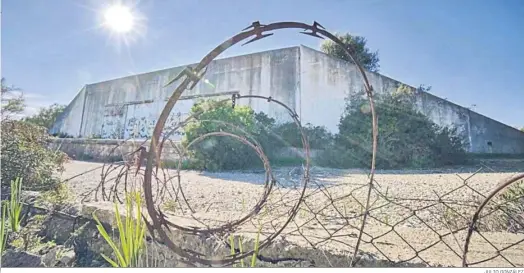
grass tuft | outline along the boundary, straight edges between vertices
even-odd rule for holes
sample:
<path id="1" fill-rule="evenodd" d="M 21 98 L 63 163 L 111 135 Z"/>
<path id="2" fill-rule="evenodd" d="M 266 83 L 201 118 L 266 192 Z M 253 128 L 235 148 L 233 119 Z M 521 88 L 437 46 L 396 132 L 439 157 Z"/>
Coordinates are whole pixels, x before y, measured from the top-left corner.
<path id="1" fill-rule="evenodd" d="M 145 236 L 146 228 L 145 223 L 142 219 L 142 200 L 139 192 L 137 192 L 126 195 L 126 216 L 125 221 L 122 221 L 118 208 L 118 206 L 115 202 L 115 218 L 119 234 L 119 240 L 116 244 L 109 235 L 99 220 L 93 212 L 93 216 L 97 224 L 97 228 L 102 236 L 112 249 L 115 257 L 115 261 L 102 253 L 103 258 L 114 267 L 139 267 L 145 245 Z M 136 215 L 132 215 L 134 210 L 136 210 Z"/>
<path id="2" fill-rule="evenodd" d="M 7 244 L 8 232 L 7 228 L 6 227 L 7 205 L 2 202 L 2 209 L 1 207 L 2 212 L 1 216 L 0 236 L 0 255 L 3 254 Z"/>
<path id="3" fill-rule="evenodd" d="M 14 232 L 18 232 L 21 227 L 21 220 L 22 204 L 20 198 L 21 189 L 22 185 L 22 178 L 17 178 L 11 182 L 11 190 L 10 197 L 9 206 L 7 210 L 11 229 Z"/>

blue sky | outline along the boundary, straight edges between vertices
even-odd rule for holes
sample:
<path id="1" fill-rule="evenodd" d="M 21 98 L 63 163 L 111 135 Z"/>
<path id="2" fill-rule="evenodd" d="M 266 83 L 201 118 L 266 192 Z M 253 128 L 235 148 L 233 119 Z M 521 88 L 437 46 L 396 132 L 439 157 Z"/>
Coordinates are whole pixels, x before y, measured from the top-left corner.
<path id="1" fill-rule="evenodd" d="M 279 21 L 317 21 L 331 31 L 346 32 L 367 37 L 370 49 L 379 50 L 382 74 L 414 86 L 421 84 L 432 85 L 432 93 L 466 107 L 476 104 L 475 111 L 515 127 L 524 127 L 524 1 L 518 0 L 325 0 L 151 0 L 133 1 L 135 8 L 146 20 L 142 22 L 144 29 L 127 47 L 118 47 L 107 29 L 98 28 L 101 7 L 111 0 L 2 0 L 2 75 L 11 84 L 22 88 L 32 109 L 56 102 L 67 104 L 85 84 L 91 83 L 138 73 L 197 62 L 210 50 L 254 21 L 259 20 L 263 23 Z M 229 56 L 302 44 L 319 49 L 320 40 L 290 31 L 281 31 L 271 37 L 244 47 L 235 46 L 222 56 Z"/>

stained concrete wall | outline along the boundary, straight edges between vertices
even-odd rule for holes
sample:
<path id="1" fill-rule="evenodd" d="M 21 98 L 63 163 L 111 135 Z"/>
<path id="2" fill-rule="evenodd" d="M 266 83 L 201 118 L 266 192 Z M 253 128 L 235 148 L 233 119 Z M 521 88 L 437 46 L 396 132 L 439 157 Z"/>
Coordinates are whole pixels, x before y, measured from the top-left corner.
<path id="1" fill-rule="evenodd" d="M 303 123 L 323 126 L 336 133 L 339 120 L 344 110 L 345 99 L 349 93 L 360 91 L 363 87 L 361 77 L 355 65 L 349 63 L 304 46 L 299 46 L 216 60 L 210 64 L 204 78 L 191 90 L 186 90 L 173 109 L 171 119 L 184 119 L 195 101 L 203 97 L 220 98 L 228 98 L 233 94 L 270 96 L 283 102 L 297 111 Z M 155 123 L 169 96 L 178 82 L 167 87 L 163 86 L 186 66 L 172 68 L 89 85 L 84 88 L 68 107 L 50 132 L 65 132 L 71 135 L 84 137 L 95 136 L 114 139 L 144 139 L 150 137 Z M 524 153 L 524 133 L 513 128 L 485 117 L 460 106 L 425 92 L 415 92 L 415 102 L 418 109 L 436 123 L 442 126 L 453 126 L 458 128 L 458 132 L 469 141 L 469 151 L 473 153 Z M 263 111 L 280 122 L 290 121 L 288 113 L 279 105 L 256 99 L 239 100 L 239 105 L 249 105 L 256 111 Z M 394 92 L 401 83 L 377 73 L 367 72 L 367 76 L 376 93 Z"/>
<path id="2" fill-rule="evenodd" d="M 524 154 L 524 133 L 516 129 L 479 114 L 474 112 L 470 111 L 469 116 L 471 132 L 471 150 L 477 153 L 490 153 L 513 154 Z"/>
<path id="3" fill-rule="evenodd" d="M 340 118 L 344 111 L 347 96 L 351 93 L 355 93 L 363 90 L 362 78 L 356 66 L 349 63 L 304 46 L 300 46 L 300 61 L 301 71 L 299 100 L 300 102 L 300 107 L 297 111 L 301 117 L 302 122 L 320 126 L 324 126 L 332 132 L 337 132 Z M 376 73 L 368 72 L 366 76 L 377 93 L 390 92 L 394 91 L 400 83 Z"/>
<path id="4" fill-rule="evenodd" d="M 297 95 L 300 106 L 297 110 L 301 116 L 303 122 L 326 126 L 331 132 L 336 132 L 339 120 L 344 110 L 345 99 L 349 93 L 360 91 L 363 87 L 362 78 L 355 65 L 349 63 L 304 46 L 300 46 L 300 53 L 301 76 L 300 91 Z M 432 121 L 441 126 L 456 127 L 459 134 L 467 139 L 469 143 L 469 153 L 499 153 L 524 154 L 524 133 L 516 129 L 486 117 L 448 101 L 423 91 L 419 91 L 415 93 L 416 108 L 429 117 Z M 392 92 L 396 90 L 400 82 L 376 73 L 368 72 L 367 76 L 376 93 Z"/>
<path id="5" fill-rule="evenodd" d="M 84 86 L 78 93 L 68 106 L 64 110 L 61 115 L 58 116 L 56 121 L 52 128 L 51 127 L 50 133 L 65 133 L 71 136 L 77 137 L 80 136 L 80 129 L 84 106 L 86 91 L 86 86 Z"/>
<path id="6" fill-rule="evenodd" d="M 84 95 L 84 100 L 73 101 L 69 108 L 50 132 L 66 132 L 74 136 L 120 139 L 137 138 L 141 139 L 150 137 L 157 119 L 166 103 L 167 99 L 179 82 L 174 83 L 167 87 L 163 86 L 182 71 L 185 66 L 173 68 L 87 85 L 83 91 Z M 194 89 L 185 91 L 181 99 L 175 106 L 172 112 L 172 119 L 183 119 L 189 112 L 191 107 L 197 99 L 204 97 L 221 98 L 229 98 L 233 94 L 270 96 L 295 108 L 299 69 L 298 59 L 299 49 L 294 47 L 217 60 L 212 62 L 208 67 L 205 78 L 196 85 Z M 248 99 L 241 99 L 238 105 L 248 105 L 257 111 L 263 111 L 281 122 L 290 118 L 284 109 L 276 104 L 262 100 Z M 60 120 L 75 120 L 80 126 L 62 122 Z"/>

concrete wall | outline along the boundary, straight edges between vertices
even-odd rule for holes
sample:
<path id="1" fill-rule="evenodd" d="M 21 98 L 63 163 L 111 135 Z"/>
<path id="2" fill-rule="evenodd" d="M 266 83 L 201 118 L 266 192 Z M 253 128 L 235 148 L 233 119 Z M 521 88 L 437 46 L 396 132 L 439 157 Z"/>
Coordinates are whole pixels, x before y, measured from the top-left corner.
<path id="1" fill-rule="evenodd" d="M 105 138 L 120 139 L 135 138 L 142 139 L 150 137 L 157 119 L 167 100 L 179 82 L 178 81 L 167 87 L 163 86 L 181 72 L 184 66 L 87 85 L 83 90 L 85 102 L 81 95 L 77 102 L 76 98 L 51 132 L 70 132 L 74 136 L 88 137 L 95 136 Z M 298 88 L 299 65 L 298 60 L 299 48 L 295 47 L 217 60 L 209 65 L 205 78 L 196 85 L 194 89 L 185 91 L 181 99 L 175 106 L 172 112 L 172 118 L 176 120 L 185 118 L 196 100 L 203 97 L 228 98 L 233 94 L 270 96 L 283 102 L 292 107 L 296 107 L 295 94 Z M 248 105 L 257 111 L 263 111 L 280 121 L 290 120 L 287 113 L 281 106 L 263 100 L 251 99 L 244 99 L 239 101 L 239 105 Z M 74 120 L 77 124 L 65 123 L 61 120 L 70 121 Z"/>
<path id="2" fill-rule="evenodd" d="M 326 126 L 332 132 L 338 131 L 337 125 L 344 110 L 345 99 L 349 93 L 360 91 L 363 87 L 361 76 L 356 66 L 307 47 L 300 46 L 300 63 L 301 67 L 300 82 L 300 90 L 297 94 L 298 110 L 303 122 Z M 516 129 L 486 117 L 460 106 L 426 92 L 415 92 L 415 101 L 417 109 L 429 117 L 432 121 L 441 126 L 457 127 L 458 133 L 469 141 L 469 153 L 499 153 L 524 154 L 524 133 Z M 402 83 L 376 73 L 368 72 L 367 76 L 376 93 L 393 92 Z M 491 148 L 487 143 L 491 141 Z"/>
<path id="3" fill-rule="evenodd" d="M 148 150 L 151 142 L 147 141 L 143 142 L 133 141 L 128 141 L 112 139 L 73 139 L 67 138 L 65 139 L 51 138 L 48 144 L 51 149 L 55 150 L 59 150 L 65 153 L 74 160 L 84 160 L 102 162 L 107 162 L 130 161 L 135 159 L 140 153 L 135 151 L 144 145 Z M 166 142 L 161 155 L 161 160 L 166 161 L 176 161 L 179 157 L 178 151 L 170 143 Z"/>
<path id="4" fill-rule="evenodd" d="M 474 112 L 470 111 L 469 116 L 471 132 L 471 137 L 472 141 L 471 146 L 471 151 L 478 153 L 489 153 L 512 154 L 524 154 L 524 133 L 516 129 L 479 114 Z"/>
<path id="5" fill-rule="evenodd" d="M 326 127 L 336 133 L 339 120 L 344 110 L 345 99 L 349 93 L 360 91 L 363 87 L 361 77 L 355 65 L 349 63 L 304 46 L 299 46 L 216 60 L 210 64 L 204 77 L 194 89 L 185 91 L 172 112 L 171 121 L 185 118 L 196 100 L 204 97 L 213 98 L 228 98 L 233 94 L 270 96 L 283 102 L 297 111 L 303 124 L 309 123 Z M 65 132 L 71 135 L 85 137 L 95 136 L 114 139 L 144 139 L 150 137 L 156 121 L 168 98 L 178 84 L 178 81 L 168 87 L 163 87 L 167 82 L 181 72 L 184 66 L 161 70 L 89 85 L 80 92 L 54 126 L 51 132 Z M 416 92 L 415 101 L 417 108 L 436 123 L 442 126 L 456 126 L 458 130 L 469 142 L 469 151 L 475 153 L 524 153 L 524 133 L 471 111 L 465 108 L 425 92 Z M 276 104 L 257 99 L 246 99 L 238 101 L 240 105 L 249 105 L 256 111 L 262 111 L 281 122 L 291 120 L 285 109 Z M 368 72 L 367 76 L 376 93 L 392 92 L 402 83 L 376 73 Z M 176 141 L 181 136 L 173 136 Z"/>
<path id="6" fill-rule="evenodd" d="M 83 112 L 86 93 L 86 86 L 84 86 L 71 102 L 64 110 L 62 114 L 58 116 L 56 121 L 52 128 L 51 127 L 50 133 L 65 133 L 71 136 L 77 137 L 80 136 L 81 123 Z"/>
<path id="7" fill-rule="evenodd" d="M 304 46 L 301 46 L 300 63 L 301 67 L 300 90 L 298 101 L 300 101 L 300 107 L 297 111 L 301 117 L 302 122 L 320 126 L 324 126 L 332 132 L 337 132 L 339 120 L 344 111 L 347 96 L 351 93 L 355 93 L 363 90 L 362 78 L 356 66 L 349 63 Z M 400 82 L 396 81 L 376 73 L 368 72 L 367 76 L 374 89 L 379 93 L 395 91 Z"/>
<path id="8" fill-rule="evenodd" d="M 128 161 L 136 159 L 139 153 L 135 152 L 143 145 L 148 150 L 150 146 L 150 141 L 139 141 L 111 139 L 94 139 L 72 138 L 51 138 L 48 142 L 48 147 L 54 150 L 59 150 L 65 153 L 71 158 L 75 160 L 83 160 L 101 162 L 109 162 Z M 164 162 L 177 162 L 180 156 L 179 151 L 183 151 L 182 147 L 179 142 L 165 142 L 160 158 Z M 306 158 L 303 149 L 291 147 L 283 147 L 277 156 L 283 159 L 298 158 Z M 320 154 L 320 150 L 310 149 L 310 158 L 314 159 Z M 173 145 L 180 145 L 175 148 Z"/>

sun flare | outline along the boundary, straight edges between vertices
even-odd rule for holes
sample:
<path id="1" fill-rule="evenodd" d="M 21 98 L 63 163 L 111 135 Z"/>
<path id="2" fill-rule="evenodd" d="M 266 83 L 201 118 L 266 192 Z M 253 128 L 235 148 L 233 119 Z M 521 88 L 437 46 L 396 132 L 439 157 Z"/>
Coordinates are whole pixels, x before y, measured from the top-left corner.
<path id="1" fill-rule="evenodd" d="M 106 9 L 104 13 L 104 21 L 106 26 L 112 30 L 118 33 L 125 33 L 130 32 L 133 28 L 135 24 L 135 17 L 132 12 L 129 8 L 121 5 L 115 5 Z"/>

